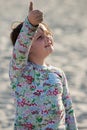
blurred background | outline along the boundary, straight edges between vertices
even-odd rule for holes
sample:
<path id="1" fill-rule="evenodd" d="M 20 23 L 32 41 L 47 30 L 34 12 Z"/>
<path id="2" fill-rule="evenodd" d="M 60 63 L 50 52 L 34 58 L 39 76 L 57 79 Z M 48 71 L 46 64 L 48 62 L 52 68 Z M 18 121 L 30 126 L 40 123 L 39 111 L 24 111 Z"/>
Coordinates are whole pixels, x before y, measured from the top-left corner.
<path id="1" fill-rule="evenodd" d="M 43 11 L 44 13 L 45 21 L 53 31 L 55 43 L 55 50 L 53 54 L 47 59 L 48 63 L 50 63 L 55 66 L 62 68 L 67 76 L 69 87 L 71 94 L 78 124 L 80 130 L 87 130 L 87 66 L 87 14 L 87 0 L 48 0 L 50 1 L 45 0 L 41 1 L 42 0 L 32 0 L 34 3 L 35 9 L 39 9 Z M 0 0 L 0 26 L 1 24 L 0 31 L 0 130 L 13 130 L 14 114 L 14 107 L 13 100 L 11 94 L 11 92 L 9 88 L 10 84 L 8 73 L 9 69 L 9 62 L 11 57 L 12 51 L 12 47 L 10 39 L 10 35 L 12 23 L 16 21 L 23 21 L 27 15 L 28 14 L 28 10 L 29 0 L 28 1 L 24 0 Z"/>

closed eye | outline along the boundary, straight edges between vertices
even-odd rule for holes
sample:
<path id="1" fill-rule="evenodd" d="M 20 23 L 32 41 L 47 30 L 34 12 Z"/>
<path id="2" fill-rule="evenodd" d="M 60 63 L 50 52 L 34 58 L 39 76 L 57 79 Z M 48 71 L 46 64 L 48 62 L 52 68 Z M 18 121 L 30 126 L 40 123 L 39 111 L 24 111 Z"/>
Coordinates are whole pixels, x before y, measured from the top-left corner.
<path id="1" fill-rule="evenodd" d="M 37 40 L 42 39 L 44 37 L 41 35 L 37 37 Z"/>

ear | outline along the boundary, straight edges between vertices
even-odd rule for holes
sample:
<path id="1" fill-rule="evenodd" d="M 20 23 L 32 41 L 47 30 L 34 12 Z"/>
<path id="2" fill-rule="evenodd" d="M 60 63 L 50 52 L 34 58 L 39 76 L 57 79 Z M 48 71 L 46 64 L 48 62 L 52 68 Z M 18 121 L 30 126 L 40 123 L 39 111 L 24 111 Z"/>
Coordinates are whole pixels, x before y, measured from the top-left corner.
<path id="1" fill-rule="evenodd" d="M 33 2 L 30 2 L 29 8 L 29 12 L 31 12 L 33 9 Z"/>

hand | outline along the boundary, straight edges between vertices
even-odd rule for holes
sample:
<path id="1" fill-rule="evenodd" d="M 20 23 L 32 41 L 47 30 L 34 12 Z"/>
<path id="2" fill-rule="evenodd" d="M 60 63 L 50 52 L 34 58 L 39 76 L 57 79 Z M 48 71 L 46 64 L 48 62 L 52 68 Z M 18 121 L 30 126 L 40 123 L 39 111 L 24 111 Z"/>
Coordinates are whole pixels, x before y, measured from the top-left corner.
<path id="1" fill-rule="evenodd" d="M 43 13 L 41 11 L 37 10 L 33 10 L 33 4 L 34 3 L 30 2 L 29 9 L 28 19 L 30 23 L 34 26 L 40 25 L 38 24 L 41 23 L 43 20 Z"/>

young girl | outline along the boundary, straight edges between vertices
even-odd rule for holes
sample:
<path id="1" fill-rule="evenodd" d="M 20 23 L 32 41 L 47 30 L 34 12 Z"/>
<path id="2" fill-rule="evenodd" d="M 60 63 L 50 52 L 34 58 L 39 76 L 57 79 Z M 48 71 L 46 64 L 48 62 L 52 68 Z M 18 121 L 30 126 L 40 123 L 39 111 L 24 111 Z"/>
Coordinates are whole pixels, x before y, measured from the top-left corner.
<path id="1" fill-rule="evenodd" d="M 12 58 L 10 63 L 9 74 L 11 82 L 11 86 L 14 92 L 15 92 L 16 114 L 14 128 L 14 130 L 77 130 L 76 121 L 69 92 L 66 78 L 64 72 L 60 69 L 52 66 L 45 63 L 45 58 L 54 50 L 54 46 L 53 37 L 51 32 L 47 26 L 43 22 L 42 24 L 43 18 L 43 14 L 41 11 L 37 10 L 33 10 L 32 3 L 30 3 L 30 11 L 28 16 L 25 20 L 24 22 L 19 25 L 14 29 L 13 30 L 11 34 L 11 38 L 13 45 L 14 45 Z"/>

